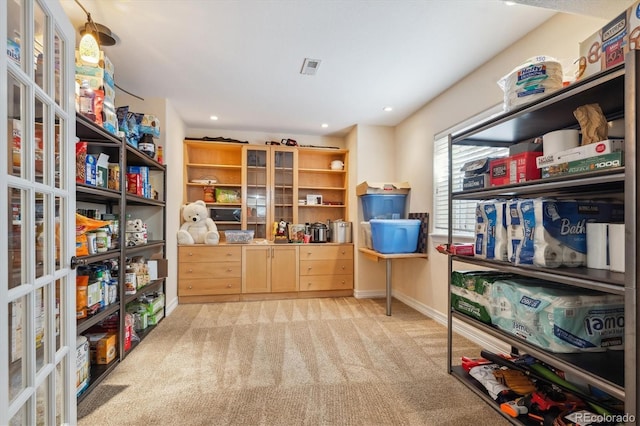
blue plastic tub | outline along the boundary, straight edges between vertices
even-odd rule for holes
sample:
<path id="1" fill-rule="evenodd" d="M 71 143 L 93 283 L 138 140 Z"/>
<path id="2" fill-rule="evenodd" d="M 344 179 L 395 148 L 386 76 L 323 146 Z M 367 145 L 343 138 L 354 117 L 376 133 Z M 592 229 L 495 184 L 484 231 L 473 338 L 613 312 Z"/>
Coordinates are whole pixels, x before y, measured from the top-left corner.
<path id="1" fill-rule="evenodd" d="M 412 253 L 416 251 L 417 247 L 419 231 L 421 221 L 413 219 L 372 219 L 370 221 L 373 249 L 383 254 L 406 253 Z"/>
<path id="2" fill-rule="evenodd" d="M 373 219 L 405 219 L 406 194 L 370 194 L 361 196 L 363 209 L 363 216 L 365 221 L 369 221 Z"/>

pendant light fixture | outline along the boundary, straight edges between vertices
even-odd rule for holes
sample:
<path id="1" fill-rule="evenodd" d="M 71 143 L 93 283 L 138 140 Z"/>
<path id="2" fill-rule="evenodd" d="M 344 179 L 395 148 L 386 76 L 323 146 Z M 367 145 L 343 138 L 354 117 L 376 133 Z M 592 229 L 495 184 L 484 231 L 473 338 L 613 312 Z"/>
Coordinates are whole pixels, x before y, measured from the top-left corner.
<path id="1" fill-rule="evenodd" d="M 110 46 L 115 45 L 117 41 L 115 36 L 108 27 L 96 23 L 92 20 L 91 16 L 78 0 L 75 0 L 76 2 L 87 15 L 87 21 L 84 26 L 80 28 L 80 33 L 82 36 L 78 48 L 81 60 L 87 63 L 96 64 L 100 61 L 100 46 Z"/>

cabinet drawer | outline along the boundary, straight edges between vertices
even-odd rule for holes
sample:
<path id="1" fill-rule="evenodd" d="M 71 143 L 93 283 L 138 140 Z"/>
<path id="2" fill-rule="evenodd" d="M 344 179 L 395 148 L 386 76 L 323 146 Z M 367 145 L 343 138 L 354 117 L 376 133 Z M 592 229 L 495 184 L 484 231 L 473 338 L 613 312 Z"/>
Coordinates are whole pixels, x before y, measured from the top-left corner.
<path id="1" fill-rule="evenodd" d="M 321 276 L 306 276 L 300 278 L 300 291 L 310 291 L 333 290 L 353 289 L 353 275 L 323 275 Z"/>
<path id="2" fill-rule="evenodd" d="M 220 294 L 239 294 L 241 291 L 241 278 L 217 278 L 215 279 L 195 279 L 179 280 L 179 296 L 217 295 Z"/>
<path id="3" fill-rule="evenodd" d="M 300 261 L 300 275 L 304 276 L 323 275 L 334 275 L 339 274 L 346 275 L 353 274 L 353 259 L 333 259 L 331 260 L 304 260 Z"/>
<path id="4" fill-rule="evenodd" d="M 353 245 L 319 245 L 307 244 L 300 247 L 300 260 L 312 260 L 335 259 L 353 259 Z"/>
<path id="5" fill-rule="evenodd" d="M 241 247 L 236 247 L 224 245 L 220 246 L 198 246 L 194 247 L 186 246 L 182 246 L 178 248 L 179 259 L 180 263 L 187 262 L 216 262 L 241 261 Z"/>
<path id="6" fill-rule="evenodd" d="M 181 263 L 179 266 L 179 270 L 178 279 L 204 278 L 241 278 L 241 262 L 202 263 Z"/>

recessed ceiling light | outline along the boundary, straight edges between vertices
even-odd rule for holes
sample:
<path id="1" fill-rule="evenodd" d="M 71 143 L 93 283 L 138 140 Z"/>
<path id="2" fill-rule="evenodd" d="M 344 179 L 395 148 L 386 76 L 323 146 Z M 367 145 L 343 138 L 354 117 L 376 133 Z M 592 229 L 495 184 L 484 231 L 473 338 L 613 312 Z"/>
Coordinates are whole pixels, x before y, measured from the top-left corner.
<path id="1" fill-rule="evenodd" d="M 214 121 L 218 120 L 218 116 L 213 115 L 209 117 L 211 118 L 210 119 Z"/>
<path id="2" fill-rule="evenodd" d="M 394 109 L 390 106 L 387 106 L 383 108 L 383 111 L 388 112 L 392 111 Z"/>
<path id="3" fill-rule="evenodd" d="M 323 128 L 328 128 L 328 124 L 326 123 L 324 123 L 320 126 Z"/>
<path id="4" fill-rule="evenodd" d="M 505 5 L 510 6 L 512 6 L 516 4 L 514 1 L 505 1 Z"/>

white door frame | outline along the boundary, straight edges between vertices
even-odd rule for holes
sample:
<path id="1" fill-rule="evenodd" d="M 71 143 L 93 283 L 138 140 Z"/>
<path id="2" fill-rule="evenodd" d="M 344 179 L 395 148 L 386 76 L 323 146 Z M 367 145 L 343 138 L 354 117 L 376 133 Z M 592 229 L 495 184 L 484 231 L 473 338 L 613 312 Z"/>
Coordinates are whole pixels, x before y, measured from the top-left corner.
<path id="1" fill-rule="evenodd" d="M 9 160 L 0 161 L 0 253 L 0 343 L 0 403 L 0 424 L 76 424 L 76 365 L 75 272 L 70 268 L 71 258 L 75 253 L 75 131 L 74 66 L 75 31 L 57 0 L 7 0 L 0 3 L 0 135 L 9 135 L 8 79 L 9 75 L 21 85 L 22 104 L 20 115 L 22 138 L 21 176 L 13 176 Z M 15 219 L 10 216 L 10 188 L 20 191 L 21 270 L 19 283 L 10 289 L 8 275 L 14 264 L 9 262 L 9 225 Z M 10 321 L 8 310 L 13 301 L 20 301 L 22 308 L 22 347 L 17 377 L 11 377 L 11 348 L 6 345 L 10 338 Z M 22 33 L 19 37 L 21 52 L 21 67 L 7 60 L 8 2 L 21 8 Z M 43 105 L 42 135 L 45 146 L 41 180 L 35 179 L 35 98 Z M 37 10 L 43 12 L 44 19 L 35 21 L 44 25 L 43 39 L 44 62 L 36 65 L 34 56 L 25 53 L 34 52 L 34 16 Z M 44 243 L 36 247 L 36 205 L 42 207 L 44 231 L 38 234 Z M 60 134 L 58 175 L 59 183 L 55 184 L 56 175 L 54 141 L 56 131 Z M 40 321 L 43 325 L 43 349 L 36 352 L 36 327 Z M 51 71 L 44 74 L 41 87 L 35 81 L 35 67 Z M 59 105 L 55 100 L 56 79 L 53 70 L 60 68 Z M 55 39 L 61 48 L 56 66 Z M 36 300 L 44 305 L 44 316 L 36 306 Z M 7 154 L 10 142 L 7 137 L 3 148 Z M 60 297 L 58 314 L 56 308 L 58 293 Z M 37 261 L 36 250 L 43 255 Z M 40 301 L 37 295 L 40 291 L 43 296 Z M 36 202 L 36 194 L 43 200 Z M 59 229 L 56 225 L 57 215 L 59 220 Z M 56 329 L 60 335 L 57 343 Z M 61 124 L 55 127 L 57 118 Z M 59 263 L 55 258 L 59 251 Z M 60 327 L 56 327 L 58 315 Z"/>

